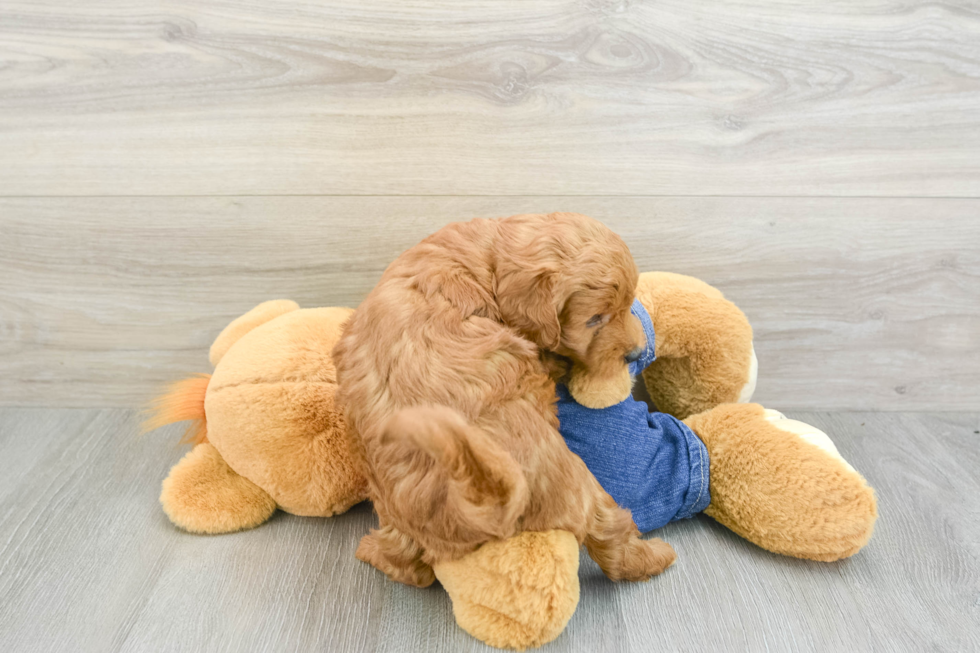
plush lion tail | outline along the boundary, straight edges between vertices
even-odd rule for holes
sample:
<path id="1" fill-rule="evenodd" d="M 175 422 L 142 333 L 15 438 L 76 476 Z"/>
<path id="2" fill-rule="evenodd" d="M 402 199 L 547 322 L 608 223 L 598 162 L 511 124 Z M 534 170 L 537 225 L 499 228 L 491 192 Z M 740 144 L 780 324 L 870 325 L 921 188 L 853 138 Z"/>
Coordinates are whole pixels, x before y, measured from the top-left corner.
<path id="1" fill-rule="evenodd" d="M 147 409 L 147 416 L 141 426 L 141 432 L 146 433 L 166 425 L 183 421 L 191 421 L 180 442 L 185 443 L 199 444 L 207 441 L 207 430 L 204 403 L 206 391 L 211 378 L 211 374 L 199 374 L 199 375 L 179 381 L 170 385 L 167 392 L 151 401 Z"/>
<path id="2" fill-rule="evenodd" d="M 514 534 L 528 503 L 528 488 L 524 474 L 518 463 L 483 430 L 469 423 L 455 410 L 442 406 L 421 406 L 402 410 L 393 416 L 385 427 L 377 454 L 386 463 L 379 469 L 390 470 L 392 477 L 386 485 L 392 490 L 384 501 L 391 512 L 407 519 L 421 537 L 420 542 L 431 554 L 455 557 L 486 541 L 507 538 Z"/>

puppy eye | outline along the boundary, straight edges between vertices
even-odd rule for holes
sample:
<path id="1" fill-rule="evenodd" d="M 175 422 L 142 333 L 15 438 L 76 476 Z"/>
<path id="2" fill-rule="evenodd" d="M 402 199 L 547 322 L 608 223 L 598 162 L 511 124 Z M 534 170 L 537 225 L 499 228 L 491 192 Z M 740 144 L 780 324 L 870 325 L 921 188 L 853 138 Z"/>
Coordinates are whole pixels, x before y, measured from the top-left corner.
<path id="1" fill-rule="evenodd" d="M 589 319 L 586 324 L 587 328 L 593 328 L 599 326 L 604 323 L 603 314 L 596 314 Z"/>

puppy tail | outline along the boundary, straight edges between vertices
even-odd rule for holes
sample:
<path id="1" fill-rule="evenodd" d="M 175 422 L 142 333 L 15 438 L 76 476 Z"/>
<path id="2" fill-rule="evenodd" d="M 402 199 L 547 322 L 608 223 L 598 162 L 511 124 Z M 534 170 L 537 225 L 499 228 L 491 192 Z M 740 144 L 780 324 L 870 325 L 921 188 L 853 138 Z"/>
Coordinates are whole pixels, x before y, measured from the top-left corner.
<path id="1" fill-rule="evenodd" d="M 454 556 L 489 540 L 508 538 L 516 532 L 518 521 L 528 506 L 528 486 L 519 464 L 483 430 L 469 423 L 455 410 L 442 406 L 423 406 L 402 410 L 390 419 L 383 433 L 379 455 L 386 458 L 385 467 L 397 477 L 387 504 L 419 528 L 429 552 Z"/>
<path id="2" fill-rule="evenodd" d="M 145 418 L 141 425 L 141 430 L 144 434 L 163 426 L 182 421 L 191 421 L 180 442 L 198 444 L 208 441 L 204 403 L 206 391 L 211 378 L 211 374 L 200 374 L 193 377 L 179 381 L 170 385 L 165 393 L 151 401 L 145 412 Z"/>

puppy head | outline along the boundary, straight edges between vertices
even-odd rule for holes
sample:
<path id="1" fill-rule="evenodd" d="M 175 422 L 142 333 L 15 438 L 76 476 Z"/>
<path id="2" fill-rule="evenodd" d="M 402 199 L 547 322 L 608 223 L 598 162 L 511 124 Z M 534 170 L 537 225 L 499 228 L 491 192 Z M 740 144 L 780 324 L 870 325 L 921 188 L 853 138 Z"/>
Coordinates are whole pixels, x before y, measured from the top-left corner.
<path id="1" fill-rule="evenodd" d="M 575 400 L 590 408 L 601 408 L 621 402 L 629 396 L 633 385 L 628 363 L 637 358 L 646 345 L 642 324 L 630 311 L 639 275 L 629 250 L 621 238 L 597 221 L 577 214 L 551 214 L 546 216 L 517 216 L 501 221 L 501 237 L 497 243 L 502 252 L 498 257 L 496 296 L 502 319 L 544 349 L 569 359 L 571 364 L 568 388 Z"/>

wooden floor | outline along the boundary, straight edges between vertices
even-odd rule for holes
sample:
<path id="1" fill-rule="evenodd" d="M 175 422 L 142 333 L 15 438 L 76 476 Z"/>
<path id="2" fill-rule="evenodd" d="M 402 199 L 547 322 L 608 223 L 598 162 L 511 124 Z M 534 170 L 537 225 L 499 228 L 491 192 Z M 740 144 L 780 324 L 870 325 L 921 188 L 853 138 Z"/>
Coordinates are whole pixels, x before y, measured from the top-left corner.
<path id="1" fill-rule="evenodd" d="M 971 0 L 786 1 L 752 0 L 357 0 L 2 0 L 0 18 L 0 651 L 456 651 L 482 648 L 455 627 L 444 591 L 399 587 L 353 559 L 354 545 L 373 521 L 365 505 L 330 521 L 279 516 L 255 532 L 211 538 L 186 535 L 172 528 L 157 505 L 158 484 L 180 455 L 173 430 L 138 439 L 133 410 L 169 381 L 208 369 L 207 348 L 223 326 L 261 301 L 291 297 L 304 306 L 357 305 L 395 255 L 449 221 L 522 212 L 576 211 L 596 216 L 624 236 L 641 268 L 693 274 L 722 289 L 752 321 L 761 369 L 756 399 L 826 428 L 879 492 L 881 519 L 872 544 L 852 561 L 823 565 L 779 558 L 754 548 L 704 517 L 663 529 L 681 557 L 677 566 L 649 584 L 613 586 L 584 559 L 582 604 L 551 651 L 980 651 L 980 44 L 980 4 Z"/>
<path id="2" fill-rule="evenodd" d="M 449 652 L 485 649 L 454 624 L 448 597 L 438 585 L 422 590 L 395 584 L 352 556 L 358 539 L 375 521 L 367 503 L 331 520 L 279 515 L 255 531 L 212 537 L 181 533 L 169 523 L 156 501 L 160 482 L 181 454 L 176 428 L 137 438 L 135 412 L 122 409 L 7 409 L 0 415 L 0 650 L 21 653 L 59 651 L 404 651 Z M 644 584 L 612 584 L 583 553 L 581 602 L 566 631 L 545 651 L 980 651 L 980 455 L 976 446 L 980 413 L 790 413 L 831 433 L 844 456 L 865 474 L 878 493 L 880 516 L 874 539 L 851 560 L 827 565 L 778 557 L 750 545 L 705 516 L 670 525 L 657 533 L 676 548 L 680 561 L 663 576 Z"/>

